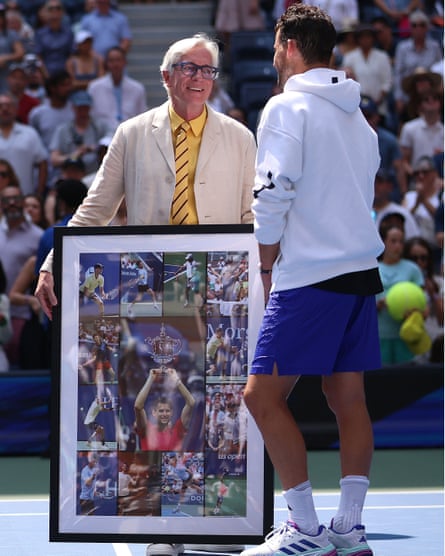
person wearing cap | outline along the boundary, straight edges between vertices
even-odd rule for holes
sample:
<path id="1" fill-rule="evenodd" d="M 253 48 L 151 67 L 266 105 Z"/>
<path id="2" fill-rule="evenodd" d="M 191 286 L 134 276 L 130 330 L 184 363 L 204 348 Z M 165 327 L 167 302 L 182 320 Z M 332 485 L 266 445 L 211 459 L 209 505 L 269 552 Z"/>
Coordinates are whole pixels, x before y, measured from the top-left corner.
<path id="1" fill-rule="evenodd" d="M 128 76 L 126 72 L 127 58 L 125 51 L 119 47 L 112 47 L 107 53 L 105 59 L 106 75 L 93 80 L 89 83 L 88 90 L 93 99 L 92 115 L 97 118 L 107 121 L 110 129 L 115 130 L 120 123 L 146 111 L 147 110 L 146 91 L 143 84 Z"/>
<path id="2" fill-rule="evenodd" d="M 422 67 L 417 67 L 412 74 L 405 77 L 402 81 L 402 88 L 407 97 L 405 109 L 400 116 L 402 122 L 416 118 L 419 114 L 418 110 L 420 101 L 423 95 L 443 89 L 443 80 L 440 74 L 430 71 Z"/>
<path id="3" fill-rule="evenodd" d="M 357 44 L 357 48 L 345 55 L 342 63 L 342 67 L 349 75 L 360 83 L 361 94 L 371 97 L 378 107 L 379 113 L 384 117 L 388 111 L 386 98 L 392 87 L 392 71 L 390 59 L 387 53 L 375 47 L 376 32 L 374 27 L 370 24 L 358 24 L 355 30 Z"/>
<path id="4" fill-rule="evenodd" d="M 74 44 L 74 35 L 69 23 L 64 20 L 64 9 L 61 0 L 47 0 L 43 9 L 46 24 L 36 30 L 34 52 L 42 62 L 47 75 L 51 75 L 58 70 L 65 69 L 66 62 L 72 52 Z"/>
<path id="5" fill-rule="evenodd" d="M 27 86 L 25 90 L 26 93 L 38 99 L 41 103 L 46 102 L 47 96 L 44 84 L 45 80 L 45 72 L 42 63 L 35 54 L 26 54 L 23 59 L 23 63 L 27 76 Z"/>
<path id="6" fill-rule="evenodd" d="M 72 78 L 72 84 L 73 90 L 85 90 L 91 81 L 104 75 L 105 71 L 103 58 L 94 50 L 92 34 L 88 31 L 80 29 L 75 33 L 75 51 L 68 59 L 66 63 L 66 68 Z"/>
<path id="7" fill-rule="evenodd" d="M 393 201 L 392 196 L 394 186 L 389 172 L 381 167 L 377 172 L 375 179 L 375 192 L 373 205 L 373 209 L 375 213 L 375 220 L 378 230 L 382 224 L 390 225 L 392 216 L 395 215 L 399 224 L 403 227 L 406 239 L 419 235 L 419 229 L 416 221 L 408 209 Z"/>
<path id="8" fill-rule="evenodd" d="M 93 37 L 95 51 L 99 53 L 104 59 L 109 49 L 114 46 L 119 46 L 127 53 L 131 47 L 132 35 L 130 25 L 127 16 L 122 12 L 112 8 L 111 4 L 111 0 L 97 0 L 95 9 L 83 16 L 80 22 L 80 28 L 90 32 Z"/>
<path id="9" fill-rule="evenodd" d="M 407 208 L 414 217 L 418 225 L 420 233 L 419 235 L 427 241 L 433 249 L 437 250 L 438 248 L 435 231 L 435 215 L 440 203 L 440 194 L 443 189 L 443 181 L 438 179 L 436 167 L 432 158 L 427 156 L 423 156 L 417 160 L 413 167 L 413 175 L 415 182 L 415 189 L 407 192 L 404 197 L 403 202 L 403 206 Z"/>
<path id="10" fill-rule="evenodd" d="M 0 92 L 7 90 L 7 82 L 8 68 L 9 64 L 20 61 L 26 52 L 16 32 L 8 28 L 6 13 L 6 6 L 0 3 L 0 35 L 2 39 L 0 42 Z"/>
<path id="11" fill-rule="evenodd" d="M 402 155 L 399 145 L 397 136 L 389 130 L 379 125 L 381 118 L 376 104 L 370 97 L 363 95 L 361 98 L 360 107 L 368 122 L 377 134 L 379 149 L 381 160 L 380 167 L 387 170 L 391 177 L 394 188 L 392 197 L 395 201 L 399 202 L 407 188 L 407 182 L 404 170 Z"/>
<path id="12" fill-rule="evenodd" d="M 60 168 L 65 160 L 69 158 L 73 159 L 82 158 L 85 165 L 86 174 L 96 171 L 99 166 L 97 158 L 97 148 L 99 140 L 109 132 L 107 124 L 92 117 L 90 111 L 92 104 L 92 98 L 85 90 L 79 90 L 70 96 L 70 100 L 74 114 L 74 120 L 61 125 L 55 130 L 50 143 L 50 158 L 52 165 L 56 168 Z"/>
<path id="13" fill-rule="evenodd" d="M 26 70 L 23 63 L 14 63 L 9 66 L 7 79 L 8 89 L 16 98 L 18 102 L 17 109 L 17 114 L 16 118 L 19 123 L 29 124 L 29 114 L 33 108 L 39 105 L 40 101 L 36 98 L 26 93 L 27 82 L 28 82 Z"/>
<path id="14" fill-rule="evenodd" d="M 402 113 L 408 99 L 402 87 L 402 83 L 404 78 L 412 74 L 416 68 L 420 66 L 429 70 L 433 64 L 443 59 L 443 51 L 439 43 L 428 35 L 429 25 L 429 18 L 422 10 L 414 10 L 409 16 L 411 35 L 409 38 L 403 39 L 397 44 L 394 62 L 394 95 L 397 113 Z"/>

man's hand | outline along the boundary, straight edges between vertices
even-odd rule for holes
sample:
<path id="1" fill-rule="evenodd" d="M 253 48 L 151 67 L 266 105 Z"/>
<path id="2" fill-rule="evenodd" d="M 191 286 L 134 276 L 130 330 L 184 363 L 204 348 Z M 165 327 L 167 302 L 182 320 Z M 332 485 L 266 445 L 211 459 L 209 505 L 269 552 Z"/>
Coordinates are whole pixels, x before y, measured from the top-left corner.
<path id="1" fill-rule="evenodd" d="M 52 308 L 58 304 L 58 302 L 54 292 L 54 282 L 53 275 L 48 272 L 44 271 L 39 273 L 38 283 L 35 291 L 35 295 L 39 301 L 43 311 L 50 320 L 52 320 Z"/>

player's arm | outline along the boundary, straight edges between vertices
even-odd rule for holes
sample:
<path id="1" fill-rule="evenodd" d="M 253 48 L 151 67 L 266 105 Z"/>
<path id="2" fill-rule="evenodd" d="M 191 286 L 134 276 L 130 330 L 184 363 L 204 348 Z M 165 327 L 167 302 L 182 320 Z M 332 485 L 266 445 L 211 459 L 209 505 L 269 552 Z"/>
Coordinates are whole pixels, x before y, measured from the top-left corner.
<path id="1" fill-rule="evenodd" d="M 185 401 L 185 405 L 181 413 L 181 420 L 184 428 L 188 428 L 190 421 L 193 409 L 196 403 L 196 400 L 183 383 L 177 373 L 175 369 L 168 369 L 169 376 L 175 381 L 175 385 Z"/>
<path id="2" fill-rule="evenodd" d="M 139 431 L 144 432 L 147 426 L 147 415 L 145 409 L 145 404 L 149 393 L 156 378 L 156 374 L 161 371 L 158 369 L 151 369 L 148 378 L 139 392 L 135 400 L 134 404 L 136 427 Z"/>

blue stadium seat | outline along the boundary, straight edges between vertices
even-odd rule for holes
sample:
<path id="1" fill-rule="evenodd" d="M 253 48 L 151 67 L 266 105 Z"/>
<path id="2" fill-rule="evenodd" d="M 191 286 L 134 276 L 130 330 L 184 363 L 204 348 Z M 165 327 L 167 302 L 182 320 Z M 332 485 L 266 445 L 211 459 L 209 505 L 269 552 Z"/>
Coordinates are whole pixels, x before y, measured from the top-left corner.
<path id="1" fill-rule="evenodd" d="M 244 60 L 233 64 L 230 85 L 230 93 L 236 104 L 240 104 L 240 94 L 242 85 L 249 82 L 264 83 L 269 84 L 271 89 L 276 82 L 277 78 L 276 70 L 273 65 L 272 60 L 268 61 L 260 60 Z"/>
<path id="2" fill-rule="evenodd" d="M 274 53 L 274 31 L 240 31 L 231 34 L 230 43 L 230 60 L 231 66 L 242 60 L 259 60 L 272 61 Z"/>

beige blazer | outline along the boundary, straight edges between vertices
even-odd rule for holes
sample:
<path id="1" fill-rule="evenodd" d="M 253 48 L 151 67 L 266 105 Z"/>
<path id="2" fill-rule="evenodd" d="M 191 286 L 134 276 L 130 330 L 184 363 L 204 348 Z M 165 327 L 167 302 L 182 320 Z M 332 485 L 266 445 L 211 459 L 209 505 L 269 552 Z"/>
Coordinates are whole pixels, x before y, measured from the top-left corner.
<path id="1" fill-rule="evenodd" d="M 89 190 L 88 195 L 71 220 L 68 226 L 106 226 L 112 220 L 124 196 L 126 200 L 128 225 L 164 225 L 169 223 L 169 215 L 175 184 L 175 172 L 174 153 L 168 107 L 169 101 L 162 105 L 124 122 L 118 127 L 102 164 Z M 251 209 L 255 170 L 256 143 L 253 134 L 243 125 L 233 119 L 219 113 L 208 107 L 208 116 L 202 138 L 195 176 L 195 195 L 199 224 L 228 224 L 251 223 L 253 219 Z M 40 269 L 52 271 L 52 252 Z"/>

